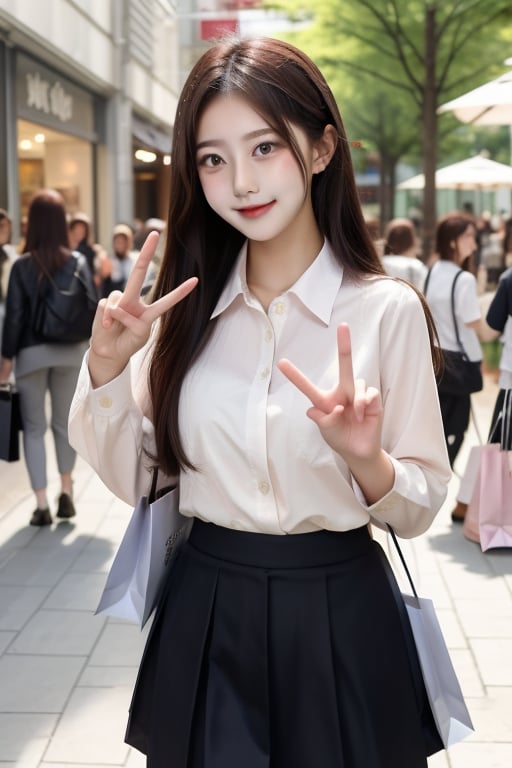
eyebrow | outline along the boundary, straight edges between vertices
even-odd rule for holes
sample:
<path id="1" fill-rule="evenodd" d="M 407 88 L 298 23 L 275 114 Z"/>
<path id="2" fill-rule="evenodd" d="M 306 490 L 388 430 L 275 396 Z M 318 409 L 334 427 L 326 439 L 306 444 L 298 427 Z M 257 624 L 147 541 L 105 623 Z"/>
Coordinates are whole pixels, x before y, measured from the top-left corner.
<path id="1" fill-rule="evenodd" d="M 257 138 L 270 133 L 275 133 L 274 129 L 270 127 L 266 127 L 264 128 L 249 132 L 242 137 L 243 140 L 249 140 Z M 225 141 L 220 139 L 213 139 L 207 140 L 201 142 L 196 145 L 196 151 L 206 146 L 219 147 L 225 144 Z"/>

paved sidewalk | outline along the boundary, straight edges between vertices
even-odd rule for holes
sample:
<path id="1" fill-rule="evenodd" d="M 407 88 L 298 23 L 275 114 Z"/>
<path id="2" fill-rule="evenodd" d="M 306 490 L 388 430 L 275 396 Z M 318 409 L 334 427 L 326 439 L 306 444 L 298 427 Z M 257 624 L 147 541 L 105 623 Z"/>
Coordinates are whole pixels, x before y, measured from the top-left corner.
<path id="1" fill-rule="evenodd" d="M 123 743 L 128 705 L 146 633 L 127 623 L 93 615 L 109 567 L 131 512 L 127 505 L 113 498 L 86 464 L 79 460 L 75 477 L 75 493 L 78 515 L 72 522 L 62 522 L 42 531 L 27 526 L 33 506 L 23 462 L 10 465 L 0 462 L 0 767 L 80 768 L 84 766 L 144 766 L 144 758 Z M 429 533 L 403 546 L 421 594 L 433 597 L 476 728 L 474 736 L 429 760 L 431 768 L 509 768 L 512 764 L 512 549 L 481 553 L 479 546 L 463 539 L 461 527 L 451 525 L 449 515 L 459 483 L 454 477 L 447 500 Z M 496 390 L 494 378 L 487 375 L 485 390 L 474 397 L 477 422 L 485 440 Z M 472 427 L 456 469 L 462 470 L 469 446 L 477 440 Z M 52 496 L 57 494 L 55 465 L 51 464 Z"/>

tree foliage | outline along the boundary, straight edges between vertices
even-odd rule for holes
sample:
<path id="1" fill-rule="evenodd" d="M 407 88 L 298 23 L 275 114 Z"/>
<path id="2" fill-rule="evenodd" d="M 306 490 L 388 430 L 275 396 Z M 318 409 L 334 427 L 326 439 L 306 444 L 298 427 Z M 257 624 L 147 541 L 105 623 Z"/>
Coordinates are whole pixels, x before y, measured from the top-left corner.
<path id="1" fill-rule="evenodd" d="M 388 171 L 402 157 L 421 156 L 426 179 L 423 216 L 427 240 L 431 239 L 436 220 L 435 197 L 435 171 L 438 159 L 440 136 L 447 132 L 453 150 L 455 128 L 460 125 L 451 115 L 437 116 L 437 109 L 443 103 L 503 72 L 503 60 L 512 54 L 512 5 L 509 0 L 281 0 L 280 9 L 289 9 L 298 19 L 301 12 L 313 19 L 310 26 L 292 35 L 293 41 L 309 53 L 326 75 L 339 103 L 349 132 L 378 149 L 387 184 L 393 184 L 393 173 Z"/>

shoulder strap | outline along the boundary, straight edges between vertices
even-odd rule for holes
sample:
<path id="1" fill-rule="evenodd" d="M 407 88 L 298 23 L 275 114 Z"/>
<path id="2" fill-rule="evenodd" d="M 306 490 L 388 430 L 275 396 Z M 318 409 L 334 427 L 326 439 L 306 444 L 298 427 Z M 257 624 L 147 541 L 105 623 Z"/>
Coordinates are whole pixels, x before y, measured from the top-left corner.
<path id="1" fill-rule="evenodd" d="M 452 316 L 455 332 L 457 343 L 462 353 L 467 357 L 467 355 L 461 341 L 458 328 L 455 312 L 455 289 L 457 280 L 463 271 L 464 270 L 460 269 L 455 276 L 452 284 L 451 295 L 451 308 Z"/>

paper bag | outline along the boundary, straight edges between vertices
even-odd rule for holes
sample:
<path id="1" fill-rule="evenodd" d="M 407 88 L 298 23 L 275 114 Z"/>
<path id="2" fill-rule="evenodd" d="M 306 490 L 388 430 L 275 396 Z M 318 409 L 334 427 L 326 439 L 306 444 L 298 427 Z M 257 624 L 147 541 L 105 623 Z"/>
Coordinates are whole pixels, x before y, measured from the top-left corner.
<path id="1" fill-rule="evenodd" d="M 110 570 L 96 613 L 102 613 L 136 622 L 143 627 L 151 615 L 156 605 L 169 568 L 181 544 L 188 536 L 193 520 L 180 514 L 178 510 L 179 489 L 174 488 L 150 504 L 146 496 L 142 497 L 135 508 Z"/>

